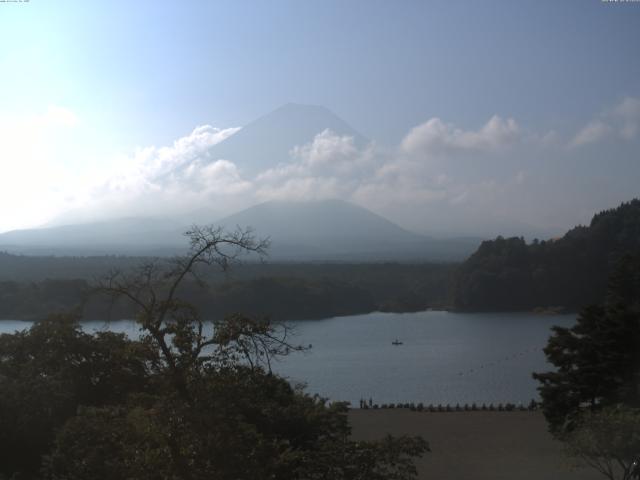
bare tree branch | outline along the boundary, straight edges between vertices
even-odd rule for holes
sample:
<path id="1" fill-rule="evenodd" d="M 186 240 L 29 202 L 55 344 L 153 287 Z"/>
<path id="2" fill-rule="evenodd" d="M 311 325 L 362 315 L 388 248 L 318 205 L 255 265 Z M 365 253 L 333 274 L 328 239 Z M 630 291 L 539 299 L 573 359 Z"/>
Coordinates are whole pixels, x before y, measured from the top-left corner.
<path id="1" fill-rule="evenodd" d="M 122 297 L 130 302 L 136 310 L 136 318 L 142 329 L 161 351 L 164 360 L 180 389 L 184 389 L 185 380 L 181 375 L 181 368 L 196 367 L 212 360 L 213 356 L 202 356 L 206 349 L 218 344 L 217 355 L 224 353 L 226 363 L 242 357 L 253 368 L 264 367 L 271 372 L 271 359 L 275 356 L 302 349 L 287 342 L 287 328 L 281 327 L 276 328 L 265 320 L 255 321 L 239 315 L 225 322 L 212 322 L 213 335 L 208 338 L 204 332 L 204 323 L 192 306 L 177 299 L 180 287 L 188 276 L 193 277 L 198 285 L 204 286 L 205 282 L 197 270 L 198 266 L 217 267 L 225 272 L 244 255 L 255 254 L 263 259 L 269 245 L 269 239 L 258 239 L 251 228 L 238 228 L 230 233 L 217 226 L 194 226 L 185 234 L 189 240 L 189 251 L 184 255 L 166 260 L 155 259 L 138 265 L 129 272 L 113 271 L 98 282 L 97 291 L 107 295 L 113 303 Z"/>

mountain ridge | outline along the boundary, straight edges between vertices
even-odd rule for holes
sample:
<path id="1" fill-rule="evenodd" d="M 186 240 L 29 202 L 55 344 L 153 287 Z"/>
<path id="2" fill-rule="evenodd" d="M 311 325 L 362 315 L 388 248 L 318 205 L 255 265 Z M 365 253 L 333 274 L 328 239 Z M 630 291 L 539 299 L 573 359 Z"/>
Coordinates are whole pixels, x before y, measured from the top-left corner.
<path id="1" fill-rule="evenodd" d="M 446 261 L 461 260 L 471 253 L 479 243 L 481 239 L 465 238 L 437 240 L 402 228 L 390 220 L 363 207 L 340 199 L 301 201 L 271 201 L 255 205 L 216 222 L 231 228 L 237 225 L 253 226 L 259 234 L 271 237 L 272 243 L 270 255 L 277 259 L 350 260 L 378 261 L 383 260 L 441 260 Z"/>
<path id="2" fill-rule="evenodd" d="M 223 159 L 232 161 L 239 167 L 243 174 L 254 174 L 289 160 L 292 148 L 312 142 L 315 136 L 327 129 L 338 135 L 353 137 L 355 146 L 362 147 L 369 143 L 368 139 L 326 107 L 314 105 L 287 103 L 251 122 L 210 149 L 210 157 L 214 160 Z M 260 153 L 258 159 L 255 151 L 259 149 Z"/>
<path id="3" fill-rule="evenodd" d="M 456 275 L 453 297 L 457 308 L 470 311 L 523 310 L 540 309 L 576 311 L 586 305 L 602 301 L 606 291 L 608 277 L 627 254 L 640 255 L 640 199 L 634 199 L 618 206 L 595 214 L 588 226 L 579 225 L 566 232 L 562 237 L 546 241 L 537 241 L 527 244 L 522 237 L 498 238 L 484 242 L 460 267 Z"/>
<path id="4" fill-rule="evenodd" d="M 458 261 L 472 253 L 481 239 L 436 239 L 403 229 L 391 221 L 363 207 L 338 199 L 310 201 L 271 201 L 253 206 L 220 219 L 219 213 L 214 215 L 212 206 L 205 203 L 173 220 L 150 217 L 121 218 L 90 223 L 74 223 L 37 229 L 16 230 L 0 234 L 0 248 L 13 253 L 68 255 L 173 255 L 184 251 L 187 244 L 182 234 L 192 224 L 222 223 L 233 229 L 237 225 L 254 227 L 258 235 L 273 237 L 272 258 L 301 261 L 397 261 L 423 260 Z M 326 107 L 288 103 L 258 118 L 224 140 L 212 146 L 197 160 L 214 162 L 223 158 L 234 162 L 244 175 L 274 167 L 289 160 L 292 149 L 312 142 L 315 136 L 328 129 L 338 135 L 352 137 L 355 146 L 363 147 L 370 141 Z M 170 176 L 190 167 L 188 162 L 165 174 Z"/>
<path id="5" fill-rule="evenodd" d="M 399 261 L 422 260 L 452 261 L 461 260 L 476 248 L 481 239 L 450 239 L 438 240 L 405 230 L 391 221 L 363 207 L 338 199 L 309 201 L 269 201 L 242 210 L 212 223 L 233 230 L 238 226 L 251 227 L 259 237 L 271 236 L 272 246 L 269 252 L 271 258 L 278 260 L 311 261 Z M 11 253 L 69 255 L 98 255 L 109 254 L 132 255 L 173 255 L 185 250 L 187 244 L 183 234 L 189 227 L 189 221 L 177 222 L 160 219 L 135 217 L 100 222 L 34 229 L 17 230 L 0 234 L 0 248 Z"/>

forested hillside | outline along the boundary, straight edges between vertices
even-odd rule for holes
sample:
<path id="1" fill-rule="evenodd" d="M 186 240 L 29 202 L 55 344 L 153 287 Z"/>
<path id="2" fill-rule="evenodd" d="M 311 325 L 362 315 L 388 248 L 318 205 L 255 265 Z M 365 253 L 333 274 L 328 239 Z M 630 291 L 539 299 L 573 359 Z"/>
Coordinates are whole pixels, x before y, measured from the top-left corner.
<path id="1" fill-rule="evenodd" d="M 575 311 L 582 307 L 602 300 L 606 290 L 606 280 L 619 259 L 626 253 L 637 254 L 640 250 L 640 200 L 635 199 L 616 208 L 595 214 L 589 226 L 577 226 L 559 239 L 544 241 L 535 240 L 528 245 L 523 238 L 498 238 L 492 241 L 485 241 L 473 255 L 461 265 L 456 274 L 452 294 L 454 306 L 462 310 L 529 310 L 537 308 L 552 308 Z"/>
<path id="2" fill-rule="evenodd" d="M 501 238 L 483 242 L 475 253 L 461 265 L 437 263 L 297 263 L 291 262 L 243 263 L 234 267 L 229 275 L 218 272 L 201 272 L 208 285 L 204 288 L 186 283 L 182 294 L 206 316 L 216 318 L 238 311 L 253 315 L 268 315 L 277 320 L 322 318 L 381 310 L 401 312 L 433 308 L 453 308 L 470 311 L 552 309 L 577 312 L 584 305 L 601 302 L 606 289 L 606 280 L 618 260 L 626 253 L 640 253 L 640 200 L 633 200 L 616 208 L 595 215 L 589 226 L 578 226 L 559 239 L 526 243 L 523 238 Z M 83 306 L 85 318 L 130 318 L 132 313 L 117 305 L 113 307 L 90 293 L 92 284 L 111 269 L 125 271 L 150 259 L 142 257 L 29 257 L 0 253 L 0 319 L 41 319 L 48 313 Z"/>
<path id="3" fill-rule="evenodd" d="M 309 319 L 363 313 L 379 310 L 403 312 L 445 307 L 454 266 L 449 264 L 294 264 L 266 264 L 255 263 L 236 265 L 228 276 L 218 272 L 201 272 L 207 284 L 203 287 L 195 282 L 185 282 L 180 295 L 193 304 L 207 318 L 221 318 L 227 314 L 239 312 L 256 316 L 269 316 L 275 320 Z M 86 319 L 107 319 L 132 318 L 133 313 L 128 305 L 121 304 L 111 305 L 108 300 L 92 292 L 92 285 L 111 268 L 124 271 L 150 259 L 117 257 L 70 258 L 13 256 L 0 254 L 0 319 L 24 319 L 33 320 L 46 317 L 50 313 L 79 308 Z"/>

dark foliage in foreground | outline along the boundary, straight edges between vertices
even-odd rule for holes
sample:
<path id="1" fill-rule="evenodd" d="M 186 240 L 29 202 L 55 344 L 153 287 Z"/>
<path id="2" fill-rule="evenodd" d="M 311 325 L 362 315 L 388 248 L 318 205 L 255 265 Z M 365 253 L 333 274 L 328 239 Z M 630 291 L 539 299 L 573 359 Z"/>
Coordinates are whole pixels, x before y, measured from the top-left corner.
<path id="1" fill-rule="evenodd" d="M 585 412 L 576 428 L 561 437 L 564 442 L 570 455 L 577 458 L 610 480 L 628 480 L 637 479 L 640 471 L 640 409 L 618 405 L 605 408 L 596 412 Z"/>
<path id="2" fill-rule="evenodd" d="M 194 272 L 194 265 L 227 267 L 244 250 L 261 252 L 265 245 L 244 230 L 228 234 L 216 229 L 195 229 L 190 233 L 191 247 L 189 255 L 161 263 L 149 263 L 126 275 L 116 271 L 104 279 L 100 289 L 114 298 L 125 298 L 134 303 L 143 338 L 136 342 L 114 333 L 87 334 L 81 331 L 75 318 L 53 317 L 34 326 L 30 331 L 0 337 L 0 478 L 68 480 L 136 478 L 140 480 L 171 479 L 390 479 L 403 480 L 415 477 L 413 459 L 428 450 L 425 441 L 417 437 L 386 438 L 377 442 L 352 442 L 345 406 L 309 396 L 271 372 L 271 359 L 301 349 L 289 343 L 286 327 L 278 328 L 266 320 L 233 315 L 220 322 L 203 322 L 195 308 L 178 298 L 179 285 Z"/>
<path id="3" fill-rule="evenodd" d="M 152 342 L 128 341 L 123 335 L 106 332 L 93 335 L 83 333 L 72 318 L 54 317 L 39 323 L 27 332 L 0 336 L 0 389 L 0 478 L 34 478 L 95 479 L 140 478 L 409 478 L 414 470 L 412 457 L 425 451 L 425 442 L 416 438 L 385 439 L 381 442 L 357 443 L 350 441 L 345 405 L 330 404 L 293 388 L 284 380 L 261 368 L 236 363 L 228 357 L 203 364 L 202 368 L 186 367 L 182 374 L 188 375 L 187 386 L 180 391 Z M 248 326 L 252 323 L 243 318 L 242 323 Z"/>
<path id="4" fill-rule="evenodd" d="M 554 327 L 545 352 L 549 361 L 556 366 L 556 371 L 533 374 L 541 384 L 539 388 L 542 399 L 542 407 L 552 432 L 560 437 L 580 425 L 582 414 L 586 412 L 596 412 L 608 406 L 623 405 L 634 408 L 640 408 L 640 256 L 635 257 L 627 256 L 622 259 L 610 281 L 610 287 L 604 304 L 590 306 L 582 310 L 575 326 L 570 328 Z"/>
<path id="5" fill-rule="evenodd" d="M 76 414 L 79 406 L 86 405 L 103 407 L 125 403 L 131 393 L 146 393 L 151 387 L 150 361 L 154 354 L 144 344 L 127 340 L 123 335 L 106 332 L 99 333 L 94 336 L 83 333 L 71 317 L 54 316 L 39 323 L 30 330 L 12 335 L 5 334 L 0 336 L 0 462 L 0 472 L 10 477 L 20 471 L 28 478 L 38 472 L 42 455 L 50 450 L 56 431 Z"/>

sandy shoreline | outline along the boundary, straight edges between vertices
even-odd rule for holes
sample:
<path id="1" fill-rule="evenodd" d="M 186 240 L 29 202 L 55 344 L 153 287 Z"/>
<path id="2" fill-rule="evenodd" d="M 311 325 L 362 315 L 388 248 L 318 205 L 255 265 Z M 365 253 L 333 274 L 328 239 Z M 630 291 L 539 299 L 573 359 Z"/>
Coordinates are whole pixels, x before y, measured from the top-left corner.
<path id="1" fill-rule="evenodd" d="M 438 413 L 413 412 L 407 409 L 363 410 L 353 409 L 349 414 L 355 439 L 377 439 L 387 434 L 398 435 L 404 434 L 420 435 L 428 441 L 432 451 L 418 461 L 419 479 L 433 479 L 513 480 L 595 480 L 603 477 L 589 468 L 572 468 L 572 461 L 564 456 L 561 444 L 553 440 L 547 431 L 544 418 L 540 412 L 460 412 Z"/>

